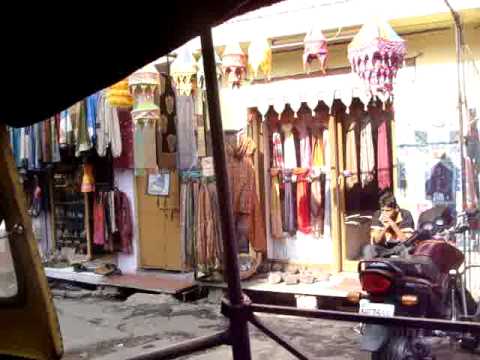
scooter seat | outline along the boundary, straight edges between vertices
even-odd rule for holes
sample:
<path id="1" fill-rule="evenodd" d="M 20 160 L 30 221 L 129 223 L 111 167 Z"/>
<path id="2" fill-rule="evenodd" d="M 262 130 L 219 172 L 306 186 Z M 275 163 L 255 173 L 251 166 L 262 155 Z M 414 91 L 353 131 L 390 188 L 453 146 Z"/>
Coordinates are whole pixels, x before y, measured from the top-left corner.
<path id="1" fill-rule="evenodd" d="M 439 270 L 431 260 L 430 258 L 421 256 L 416 256 L 413 258 L 408 259 L 398 258 L 390 258 L 388 261 L 403 271 L 406 276 L 417 277 L 426 279 L 433 283 L 436 283 L 440 274 Z"/>

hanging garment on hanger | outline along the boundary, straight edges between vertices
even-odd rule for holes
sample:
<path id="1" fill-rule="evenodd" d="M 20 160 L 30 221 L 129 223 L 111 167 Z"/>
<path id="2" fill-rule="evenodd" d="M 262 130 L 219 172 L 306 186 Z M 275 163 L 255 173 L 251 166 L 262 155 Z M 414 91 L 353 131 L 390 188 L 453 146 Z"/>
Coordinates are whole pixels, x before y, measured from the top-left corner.
<path id="1" fill-rule="evenodd" d="M 325 163 L 324 155 L 324 151 L 323 130 L 320 128 L 313 128 L 312 131 L 312 142 L 313 146 L 312 161 L 312 166 L 318 168 L 319 168 L 323 167 Z"/>
<path id="2" fill-rule="evenodd" d="M 51 118 L 50 124 L 51 128 L 51 156 L 52 162 L 60 162 L 61 160 L 60 150 L 59 137 L 60 114 L 56 114 L 55 117 Z"/>
<path id="3" fill-rule="evenodd" d="M 104 206 L 105 208 L 103 193 L 96 193 L 93 208 L 93 221 L 94 225 L 93 244 L 100 246 L 105 246 L 105 215 Z"/>
<path id="4" fill-rule="evenodd" d="M 358 175 L 358 164 L 357 141 L 357 130 L 358 128 L 357 123 L 353 117 L 349 116 L 346 126 L 346 134 L 345 139 L 346 143 L 345 160 L 345 170 L 350 173 L 346 180 L 346 185 L 347 189 L 351 189 L 357 184 L 359 180 Z"/>
<path id="5" fill-rule="evenodd" d="M 223 247 L 221 227 L 220 218 L 221 218 L 219 202 L 218 198 L 217 187 L 215 182 L 209 182 L 208 185 L 208 190 L 210 195 L 212 206 L 213 211 L 212 216 L 214 220 L 214 227 L 216 234 L 215 238 L 216 242 L 215 247 L 215 255 L 217 263 L 221 268 L 223 260 Z"/>
<path id="6" fill-rule="evenodd" d="M 179 170 L 190 170 L 196 168 L 198 161 L 195 134 L 196 125 L 194 122 L 194 105 L 192 96 L 177 96 L 176 101 L 177 121 L 176 119 L 177 142 L 177 164 Z"/>
<path id="7" fill-rule="evenodd" d="M 280 181 L 279 179 L 280 175 L 278 170 L 271 169 L 271 196 L 270 200 L 271 226 L 271 231 L 273 239 L 278 239 L 283 238 L 282 210 L 282 207 L 280 193 Z"/>
<path id="8" fill-rule="evenodd" d="M 326 239 L 331 239 L 331 182 L 331 171 L 332 167 L 331 158 L 331 151 L 329 143 L 329 130 L 325 129 L 323 132 L 323 136 L 325 153 L 325 176 L 324 178 L 325 182 L 323 187 L 324 191 L 324 196 L 323 227 L 323 234 Z"/>
<path id="9" fill-rule="evenodd" d="M 284 218 L 284 231 L 289 233 L 290 235 L 294 235 L 296 231 L 295 201 L 294 198 L 292 180 L 292 170 L 287 170 L 283 173 L 284 191 L 284 207 L 283 211 L 284 215 L 283 220 Z"/>
<path id="10" fill-rule="evenodd" d="M 187 264 L 186 253 L 186 243 L 187 243 L 186 239 L 187 233 L 186 234 L 187 220 L 187 212 L 186 208 L 187 204 L 187 196 L 188 182 L 184 181 L 182 176 L 182 179 L 180 189 L 180 236 L 181 262 L 183 269 L 186 269 Z"/>
<path id="11" fill-rule="evenodd" d="M 282 124 L 282 130 L 284 134 L 283 155 L 284 153 L 284 165 L 285 169 L 293 169 L 297 168 L 297 162 L 296 149 L 294 135 L 292 131 L 293 124 L 289 123 Z"/>
<path id="12" fill-rule="evenodd" d="M 325 176 L 318 167 L 312 168 L 311 177 L 311 194 L 310 199 L 311 221 L 311 225 L 313 233 L 318 237 L 322 235 L 324 231 L 324 225 L 325 193 Z"/>
<path id="13" fill-rule="evenodd" d="M 41 146 L 42 156 L 43 162 L 48 163 L 52 162 L 52 146 L 51 142 L 52 140 L 52 136 L 51 132 L 52 130 L 51 123 L 51 119 L 49 118 L 41 123 Z"/>
<path id="14" fill-rule="evenodd" d="M 28 164 L 27 168 L 30 170 L 34 170 L 35 168 L 35 155 L 36 143 L 34 126 L 30 126 L 28 127 L 27 128 L 27 136 L 28 140 L 27 153 Z"/>
<path id="15" fill-rule="evenodd" d="M 390 150 L 388 138 L 388 129 L 387 118 L 384 114 L 378 127 L 377 138 L 377 170 L 378 186 L 380 190 L 388 189 L 392 187 L 392 178 L 391 171 L 392 165 L 390 157 Z"/>
<path id="16" fill-rule="evenodd" d="M 21 149 L 22 145 L 22 129 L 20 128 L 10 128 L 11 139 L 11 143 L 14 156 L 15 157 L 16 167 L 21 167 L 22 165 Z"/>
<path id="17" fill-rule="evenodd" d="M 104 92 L 101 92 L 98 97 L 97 104 L 96 130 L 96 146 L 97 152 L 99 156 L 104 157 L 106 153 L 108 145 L 108 137 L 106 131 L 107 131 L 106 122 L 105 110 L 106 102 L 106 96 Z"/>
<path id="18" fill-rule="evenodd" d="M 309 169 L 312 165 L 312 150 L 308 128 L 308 123 L 311 122 L 311 113 L 306 111 L 299 114 L 299 119 L 295 123 L 295 128 L 297 129 L 299 141 L 300 149 L 300 163 L 301 167 L 305 169 Z"/>
<path id="19" fill-rule="evenodd" d="M 475 183 L 475 170 L 473 162 L 470 157 L 466 156 L 465 159 L 465 166 L 466 188 L 466 198 L 465 200 L 467 209 L 477 209 L 478 205 L 478 200 L 477 189 Z"/>
<path id="20" fill-rule="evenodd" d="M 305 234 L 309 234 L 311 232 L 310 209 L 310 194 L 309 183 L 308 179 L 309 169 L 304 169 L 298 168 L 293 171 L 293 174 L 297 177 L 296 181 L 297 187 L 296 197 L 297 213 L 297 224 L 298 230 Z"/>
<path id="21" fill-rule="evenodd" d="M 20 161 L 22 165 L 20 166 L 27 167 L 28 165 L 28 148 L 29 144 L 28 139 L 28 127 L 23 127 L 22 129 L 21 127 L 20 146 Z"/>
<path id="22" fill-rule="evenodd" d="M 34 127 L 35 139 L 35 147 L 34 164 L 34 168 L 36 169 L 40 169 L 43 158 L 42 153 L 42 149 L 43 145 L 42 142 L 43 138 L 42 131 L 42 123 L 37 123 L 32 127 Z"/>
<path id="23" fill-rule="evenodd" d="M 197 263 L 202 269 L 206 270 L 214 268 L 216 255 L 215 248 L 217 241 L 216 236 L 216 232 L 213 215 L 213 210 L 210 196 L 207 184 L 205 183 L 200 183 L 197 202 L 196 235 L 196 253 Z"/>
<path id="24" fill-rule="evenodd" d="M 430 176 L 426 183 L 426 193 L 427 199 L 431 199 L 434 203 L 451 202 L 455 201 L 454 194 L 454 172 L 453 165 L 443 161 L 439 161 L 438 163 L 433 166 L 431 171 Z"/>
<path id="25" fill-rule="evenodd" d="M 128 197 L 124 192 L 120 191 L 113 191 L 114 205 L 114 213 L 115 225 L 117 229 L 117 233 L 120 240 L 120 244 L 117 243 L 116 248 L 119 248 L 122 253 L 131 254 L 133 250 L 132 242 L 133 238 L 133 223 L 131 207 Z"/>
<path id="26" fill-rule="evenodd" d="M 272 145 L 273 143 L 272 152 L 272 167 L 274 168 L 283 169 L 284 167 L 283 149 L 282 146 L 281 136 L 278 132 L 274 132 L 272 135 Z"/>
<path id="27" fill-rule="evenodd" d="M 360 170 L 362 187 L 366 187 L 374 180 L 375 162 L 375 155 L 373 139 L 372 132 L 372 122 L 370 116 L 366 116 L 361 120 L 360 141 Z"/>
<path id="28" fill-rule="evenodd" d="M 70 108 L 71 112 L 72 120 L 75 125 L 74 135 L 75 139 L 75 153 L 77 157 L 83 152 L 88 151 L 92 146 L 88 130 L 86 112 L 86 107 L 85 100 L 83 100 L 78 102 Z"/>
<path id="29" fill-rule="evenodd" d="M 121 139 L 121 149 L 122 147 L 121 155 L 118 157 L 113 159 L 113 167 L 121 169 L 130 169 L 134 167 L 134 127 L 131 115 L 131 112 L 127 109 L 118 109 L 118 116 L 120 129 Z"/>
<path id="30" fill-rule="evenodd" d="M 96 132 L 97 110 L 97 106 L 98 100 L 100 93 L 96 93 L 91 95 L 86 98 L 86 117 L 88 134 L 90 139 L 90 143 L 91 143 L 93 147 L 96 143 Z"/>
<path id="31" fill-rule="evenodd" d="M 239 144 L 230 146 L 227 150 L 228 159 L 227 161 L 232 197 L 234 215 L 237 221 L 244 216 L 248 216 L 248 241 L 257 252 L 266 252 L 266 239 L 264 231 L 264 222 L 256 189 L 255 174 L 252 157 L 256 149 L 256 145 L 252 139 L 243 136 L 239 141 Z M 248 244 L 244 244 L 244 248 L 248 251 Z"/>

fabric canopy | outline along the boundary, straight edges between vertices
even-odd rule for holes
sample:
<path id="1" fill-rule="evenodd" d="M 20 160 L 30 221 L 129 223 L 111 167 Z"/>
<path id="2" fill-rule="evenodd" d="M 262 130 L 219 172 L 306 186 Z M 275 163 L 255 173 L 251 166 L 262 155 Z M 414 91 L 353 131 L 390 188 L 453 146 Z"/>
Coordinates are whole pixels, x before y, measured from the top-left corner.
<path id="1" fill-rule="evenodd" d="M 122 4 L 98 3 L 92 4 L 76 2 L 36 3 L 29 4 L 17 3 L 10 4 L 3 12 L 4 18 L 0 25 L 2 35 L 2 93 L 0 111 L 0 121 L 12 126 L 23 126 L 41 121 L 71 105 L 81 99 L 126 77 L 134 71 L 177 48 L 187 41 L 200 34 L 201 29 L 207 25 L 215 25 L 248 11 L 277 2 L 277 0 L 205 0 L 201 1 L 174 1 L 151 4 L 129 3 Z"/>

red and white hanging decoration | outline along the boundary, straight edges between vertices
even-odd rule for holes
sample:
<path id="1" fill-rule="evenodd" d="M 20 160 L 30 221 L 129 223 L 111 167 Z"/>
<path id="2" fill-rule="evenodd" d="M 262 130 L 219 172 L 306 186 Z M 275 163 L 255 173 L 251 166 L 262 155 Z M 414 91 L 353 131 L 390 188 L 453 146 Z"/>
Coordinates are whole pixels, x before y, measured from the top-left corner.
<path id="1" fill-rule="evenodd" d="M 310 71 L 310 66 L 312 62 L 316 59 L 318 59 L 320 66 L 321 71 L 325 74 L 325 67 L 328 54 L 327 40 L 322 31 L 318 27 L 314 27 L 312 30 L 307 33 L 304 39 L 304 43 L 303 64 L 304 69 L 308 74 Z"/>
<path id="2" fill-rule="evenodd" d="M 406 53 L 405 41 L 399 36 L 387 22 L 381 22 L 375 21 L 363 25 L 348 47 L 348 56 L 353 72 L 357 73 L 365 83 L 368 90 L 373 96 L 377 96 L 382 102 L 386 102 L 393 94 L 393 90 L 394 80 L 399 69 L 403 64 Z"/>

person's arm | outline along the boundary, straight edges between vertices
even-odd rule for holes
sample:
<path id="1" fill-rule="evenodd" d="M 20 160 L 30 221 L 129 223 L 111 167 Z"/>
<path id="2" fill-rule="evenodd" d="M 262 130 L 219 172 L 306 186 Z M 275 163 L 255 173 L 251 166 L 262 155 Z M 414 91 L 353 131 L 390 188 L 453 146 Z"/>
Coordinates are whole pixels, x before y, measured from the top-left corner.
<path id="1" fill-rule="evenodd" d="M 372 218 L 372 221 L 370 233 L 371 240 L 374 244 L 379 245 L 384 244 L 385 242 L 385 235 L 388 229 L 388 227 L 384 226 L 380 218 L 381 214 L 378 210 L 377 212 L 375 212 Z"/>
<path id="2" fill-rule="evenodd" d="M 390 219 L 387 220 L 389 226 L 391 227 L 395 234 L 397 239 L 401 241 L 405 241 L 407 239 L 413 234 L 414 230 L 414 223 L 413 218 L 410 212 L 403 210 L 402 213 L 403 220 L 399 225 L 394 221 Z"/>
<path id="3" fill-rule="evenodd" d="M 380 245 L 385 243 L 385 235 L 387 231 L 387 228 L 381 228 L 383 229 L 377 228 L 372 228 L 370 233 L 371 237 L 371 239 L 375 245 Z"/>

